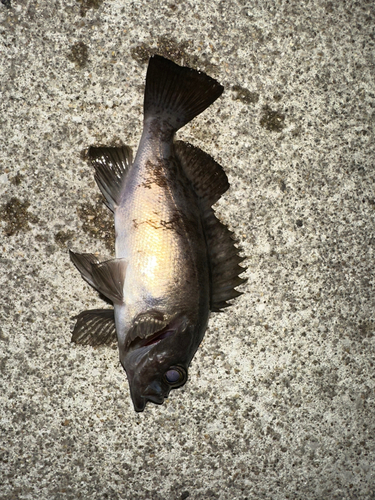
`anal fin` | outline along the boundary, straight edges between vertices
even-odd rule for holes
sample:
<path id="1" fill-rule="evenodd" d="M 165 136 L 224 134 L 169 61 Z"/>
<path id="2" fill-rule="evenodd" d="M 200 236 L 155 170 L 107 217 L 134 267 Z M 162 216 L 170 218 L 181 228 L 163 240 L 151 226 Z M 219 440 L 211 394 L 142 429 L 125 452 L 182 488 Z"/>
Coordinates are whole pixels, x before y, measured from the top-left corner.
<path id="1" fill-rule="evenodd" d="M 90 253 L 78 254 L 73 252 L 69 250 L 70 259 L 79 271 L 84 279 L 92 286 L 96 288 L 95 284 L 92 278 L 92 265 L 99 264 L 99 261 L 95 255 Z"/>
<path id="2" fill-rule="evenodd" d="M 119 203 L 120 194 L 124 179 L 132 163 L 132 151 L 130 147 L 126 146 L 120 147 L 90 147 L 88 150 L 88 157 L 95 170 L 95 179 L 102 193 L 106 200 L 106 204 L 113 212 Z"/>

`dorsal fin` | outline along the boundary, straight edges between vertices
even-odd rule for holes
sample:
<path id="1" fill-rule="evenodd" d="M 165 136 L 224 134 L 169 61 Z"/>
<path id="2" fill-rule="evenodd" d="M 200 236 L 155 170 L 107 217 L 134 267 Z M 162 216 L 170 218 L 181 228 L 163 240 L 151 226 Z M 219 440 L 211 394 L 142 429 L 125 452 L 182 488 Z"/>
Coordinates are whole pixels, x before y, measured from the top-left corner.
<path id="1" fill-rule="evenodd" d="M 202 222 L 205 234 L 211 274 L 211 302 L 210 309 L 217 312 L 230 305 L 227 301 L 242 294 L 234 288 L 247 280 L 238 277 L 245 269 L 238 264 L 244 260 L 238 253 L 231 231 L 216 218 L 212 206 L 229 187 L 227 176 L 221 166 L 210 156 L 198 148 L 197 148 L 178 140 L 175 144 L 175 153 L 181 164 L 186 175 L 190 181 L 199 201 Z"/>
<path id="2" fill-rule="evenodd" d="M 115 259 L 100 263 L 94 255 L 90 254 L 78 254 L 70 251 L 70 256 L 72 261 L 80 272 L 85 280 L 114 303 L 119 304 L 123 303 L 123 289 L 127 264 L 124 259 Z"/>
<path id="3" fill-rule="evenodd" d="M 246 269 L 238 265 L 245 259 L 237 254 L 239 250 L 235 245 L 235 242 L 229 229 L 217 219 L 212 208 L 206 207 L 203 213 L 202 221 L 206 236 L 207 245 L 211 271 L 211 311 L 218 312 L 231 305 L 227 301 L 236 297 L 243 293 L 238 291 L 234 288 L 247 281 L 239 276 Z"/>
<path id="4" fill-rule="evenodd" d="M 97 346 L 102 345 L 112 345 L 116 343 L 117 339 L 113 309 L 97 309 L 93 310 L 87 310 L 74 317 L 77 321 L 74 328 L 71 341 L 78 344 L 83 345 Z"/>
<path id="5" fill-rule="evenodd" d="M 182 141 L 176 141 L 174 144 L 175 153 L 181 164 L 185 173 L 192 185 L 194 190 L 200 199 L 205 199 L 206 203 L 210 206 L 217 202 L 221 195 L 225 193 L 229 187 L 228 179 L 222 167 L 209 155 L 200 149 Z"/>
<path id="6" fill-rule="evenodd" d="M 87 154 L 89 159 L 95 170 L 95 179 L 102 193 L 106 200 L 106 204 L 113 212 L 119 202 L 119 197 L 123 182 L 127 172 L 132 163 L 132 151 L 130 147 L 126 146 L 120 147 L 90 147 Z"/>

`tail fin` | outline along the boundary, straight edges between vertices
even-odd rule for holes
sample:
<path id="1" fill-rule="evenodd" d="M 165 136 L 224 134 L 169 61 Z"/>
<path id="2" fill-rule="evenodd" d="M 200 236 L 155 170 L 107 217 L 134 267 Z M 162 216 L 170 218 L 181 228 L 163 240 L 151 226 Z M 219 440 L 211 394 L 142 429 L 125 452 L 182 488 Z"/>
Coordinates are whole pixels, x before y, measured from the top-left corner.
<path id="1" fill-rule="evenodd" d="M 179 66 L 171 61 L 158 55 L 155 55 L 150 58 L 146 78 L 146 85 L 144 101 L 144 113 L 145 119 L 150 117 L 161 118 L 167 121 L 176 131 L 183 126 L 203 111 L 215 101 L 222 93 L 224 89 L 217 81 L 203 73 L 193 69 L 186 67 Z"/>

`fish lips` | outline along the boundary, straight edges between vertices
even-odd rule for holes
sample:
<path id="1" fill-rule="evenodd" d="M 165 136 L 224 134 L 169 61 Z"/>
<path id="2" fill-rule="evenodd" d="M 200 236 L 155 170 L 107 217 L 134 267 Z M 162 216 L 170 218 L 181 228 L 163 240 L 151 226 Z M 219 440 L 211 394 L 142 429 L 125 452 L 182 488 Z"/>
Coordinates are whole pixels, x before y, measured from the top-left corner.
<path id="1" fill-rule="evenodd" d="M 158 381 L 154 381 L 146 387 L 146 388 L 141 395 L 131 384 L 130 387 L 131 395 L 135 411 L 138 412 L 142 412 L 145 407 L 147 402 L 149 401 L 155 404 L 159 405 L 163 404 L 164 400 L 168 397 L 170 389 L 165 390 Z"/>

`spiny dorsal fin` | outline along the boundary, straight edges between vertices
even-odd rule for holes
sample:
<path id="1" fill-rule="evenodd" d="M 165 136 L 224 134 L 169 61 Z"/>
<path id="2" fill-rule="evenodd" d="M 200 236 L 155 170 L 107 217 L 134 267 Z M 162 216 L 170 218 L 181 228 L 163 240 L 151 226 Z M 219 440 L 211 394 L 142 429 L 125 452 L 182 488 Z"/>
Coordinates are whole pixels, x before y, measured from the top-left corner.
<path id="1" fill-rule="evenodd" d="M 132 151 L 130 147 L 126 146 L 120 147 L 90 147 L 87 154 L 89 159 L 95 170 L 95 179 L 106 201 L 107 207 L 114 211 L 119 202 L 119 197 L 123 182 L 127 172 L 132 163 Z"/>
<path id="2" fill-rule="evenodd" d="M 211 310 L 217 312 L 230 305 L 227 301 L 242 294 L 234 288 L 247 281 L 246 280 L 238 276 L 246 270 L 238 264 L 245 259 L 238 255 L 238 249 L 232 236 L 233 233 L 223 224 L 217 219 L 211 207 L 206 207 L 203 211 L 202 221 L 206 236 L 207 246 L 211 270 Z"/>
<path id="3" fill-rule="evenodd" d="M 238 277 L 245 269 L 238 264 L 244 260 L 238 254 L 238 250 L 232 237 L 232 232 L 216 218 L 214 211 L 211 207 L 230 186 L 227 177 L 221 166 L 210 156 L 201 150 L 181 141 L 177 141 L 174 146 L 176 155 L 180 162 L 186 175 L 190 181 L 194 190 L 198 197 L 202 222 L 206 238 L 208 255 L 211 272 L 211 304 L 210 309 L 217 312 L 230 305 L 227 301 L 242 294 L 234 288 L 247 280 Z"/>
<path id="4" fill-rule="evenodd" d="M 204 73 L 187 67 L 180 66 L 161 56 L 155 55 L 150 58 L 146 78 L 146 85 L 144 99 L 144 113 L 145 119 L 155 117 L 166 121 L 173 130 L 177 130 L 201 113 L 221 95 L 224 89 L 218 82 Z"/>
<path id="5" fill-rule="evenodd" d="M 113 302 L 120 305 L 123 301 L 123 289 L 127 264 L 124 259 L 115 259 L 100 263 L 94 255 L 90 254 L 78 254 L 70 251 L 70 255 L 71 259 L 86 281 Z"/>
<path id="6" fill-rule="evenodd" d="M 192 185 L 194 190 L 199 198 L 207 200 L 206 202 L 210 206 L 217 202 L 221 195 L 226 192 L 229 187 L 228 179 L 222 167 L 209 155 L 200 149 L 182 141 L 176 141 L 174 144 L 175 153 L 181 164 L 185 173 Z"/>
<path id="7" fill-rule="evenodd" d="M 114 317 L 114 309 L 96 309 L 84 311 L 75 317 L 77 321 L 74 328 L 71 341 L 78 344 L 83 345 L 97 346 L 102 345 L 112 345 L 117 343 L 117 338 Z"/>

